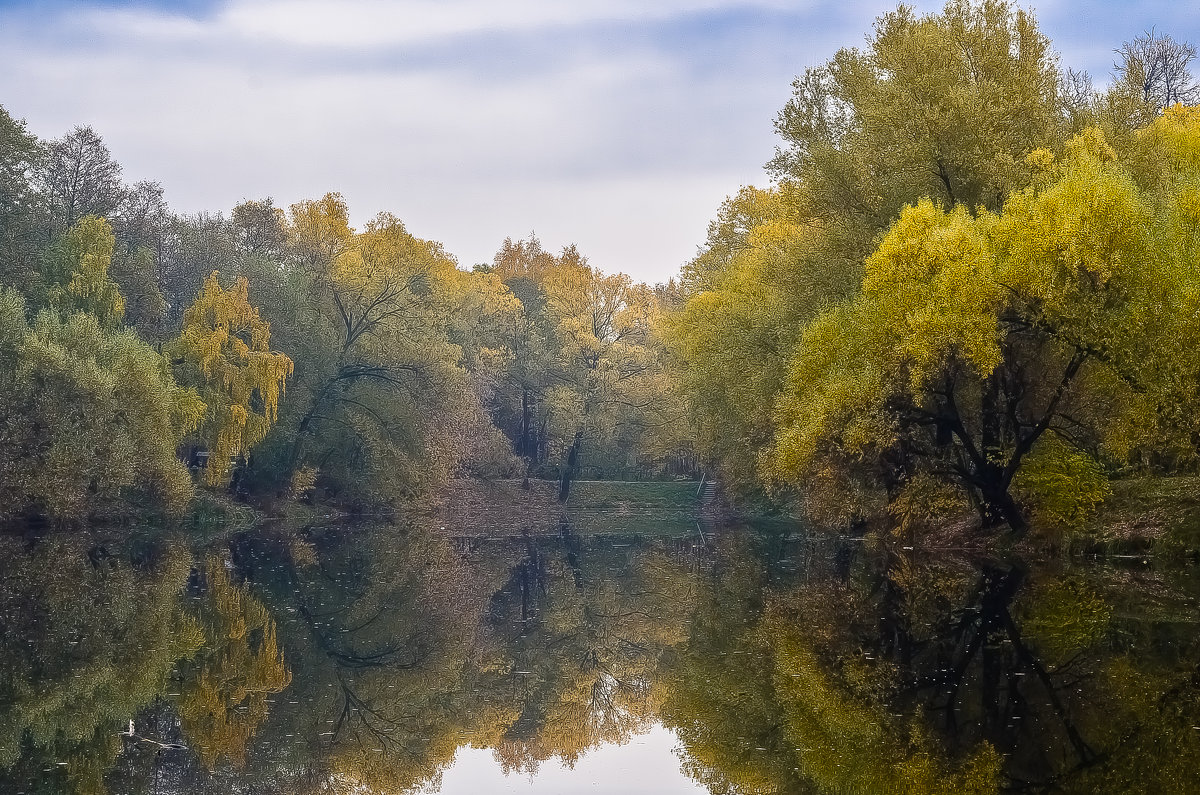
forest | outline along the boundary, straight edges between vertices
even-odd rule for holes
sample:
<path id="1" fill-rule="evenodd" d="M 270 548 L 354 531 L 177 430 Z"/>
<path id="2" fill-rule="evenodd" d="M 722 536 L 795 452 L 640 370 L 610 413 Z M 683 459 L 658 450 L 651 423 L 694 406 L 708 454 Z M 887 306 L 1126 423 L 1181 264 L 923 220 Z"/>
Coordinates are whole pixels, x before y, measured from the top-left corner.
<path id="1" fill-rule="evenodd" d="M 459 476 L 560 478 L 562 498 L 587 460 L 587 474 L 633 477 L 694 468 L 680 428 L 681 407 L 668 388 L 663 345 L 657 331 L 662 291 L 593 268 L 573 246 L 551 254 L 534 238 L 504 241 L 493 262 L 465 271 L 436 242 L 415 238 L 398 218 L 383 211 L 359 230 L 351 229 L 347 204 L 335 193 L 280 209 L 269 200 L 243 202 L 231 214 L 172 214 L 157 183 L 123 184 L 120 168 L 94 130 L 79 126 L 60 139 L 41 142 L 1 109 L 3 170 L 0 312 L 0 520 L 92 521 L 185 511 L 196 489 L 264 502 L 313 497 L 353 511 L 387 508 Z"/>
<path id="2" fill-rule="evenodd" d="M 1196 48 L 1150 30 L 1123 44 L 1106 87 L 1062 64 L 1030 13 L 1006 2 L 951 0 L 940 13 L 922 15 L 903 5 L 879 18 L 866 42 L 800 74 L 775 123 L 779 141 L 766 188 L 746 187 L 726 200 L 694 258 L 669 283 L 652 286 L 600 270 L 573 246 L 547 252 L 536 237 L 503 240 L 492 262 L 468 268 L 385 210 L 355 229 L 347 203 L 335 192 L 280 208 L 269 198 L 243 201 L 227 213 L 174 214 L 157 182 L 128 183 L 97 131 L 85 126 L 43 141 L 0 107 L 0 522 L 67 524 L 185 514 L 199 493 L 270 507 L 305 499 L 355 512 L 388 510 L 461 478 L 552 479 L 565 502 L 575 479 L 719 478 L 733 506 L 795 512 L 817 526 L 841 529 L 882 525 L 909 536 L 946 520 L 970 516 L 985 533 L 1078 525 L 1105 502 L 1116 479 L 1194 473 L 1200 436 L 1200 108 L 1200 93 L 1188 70 Z"/>

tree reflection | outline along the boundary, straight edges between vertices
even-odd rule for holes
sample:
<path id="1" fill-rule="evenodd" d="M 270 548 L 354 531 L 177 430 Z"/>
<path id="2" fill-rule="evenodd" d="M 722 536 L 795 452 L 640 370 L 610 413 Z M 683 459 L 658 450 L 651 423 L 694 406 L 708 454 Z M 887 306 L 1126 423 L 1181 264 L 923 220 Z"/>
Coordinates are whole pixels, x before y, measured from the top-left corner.
<path id="1" fill-rule="evenodd" d="M 548 759 L 570 766 L 598 745 L 624 742 L 660 721 L 677 733 L 684 770 L 715 793 L 826 793 L 1157 792 L 1200 791 L 1200 642 L 1189 575 L 864 549 L 854 541 L 817 542 L 785 530 L 718 532 L 714 545 L 632 536 L 581 536 L 565 525 L 558 535 L 452 539 L 430 528 L 360 525 L 289 534 L 247 533 L 197 554 L 176 538 L 104 543 L 85 535 L 0 540 L 0 791 L 104 793 L 368 793 L 430 790 L 464 745 L 491 749 L 503 770 L 532 774 Z"/>
<path id="2" fill-rule="evenodd" d="M 797 545 L 810 564 L 784 578 L 772 575 L 776 544 L 760 540 L 758 556 L 743 547 L 723 547 L 712 569 L 687 641 L 670 676 L 672 693 L 662 714 L 680 734 L 687 769 L 715 792 L 835 792 L 1190 791 L 1197 788 L 1196 632 L 1192 621 L 1164 632 L 1152 606 L 1176 618 L 1189 612 L 1183 595 L 1160 582 L 1113 583 L 1111 571 L 1063 573 L 1045 565 L 1031 569 L 1017 561 L 932 559 L 926 556 L 862 553 L 849 563 L 837 554 L 814 555 Z"/>
<path id="3" fill-rule="evenodd" d="M 204 765 L 212 768 L 222 756 L 239 768 L 244 764 L 247 745 L 269 713 L 268 696 L 282 692 L 291 681 L 291 675 L 278 648 L 275 623 L 263 605 L 245 588 L 232 583 L 222 558 L 211 555 L 203 568 L 199 615 L 205 638 L 204 646 L 193 662 L 182 665 L 183 683 L 178 705 L 183 735 L 194 748 Z"/>
<path id="4" fill-rule="evenodd" d="M 122 748 L 121 732 L 131 718 L 165 692 L 176 661 L 193 655 L 204 643 L 203 633 L 180 599 L 192 564 L 187 548 L 170 540 L 146 546 L 131 543 L 118 546 L 85 535 L 64 533 L 30 544 L 21 539 L 0 536 L 0 725 L 0 790 L 13 792 L 39 789 L 81 793 L 105 793 L 103 777 Z"/>

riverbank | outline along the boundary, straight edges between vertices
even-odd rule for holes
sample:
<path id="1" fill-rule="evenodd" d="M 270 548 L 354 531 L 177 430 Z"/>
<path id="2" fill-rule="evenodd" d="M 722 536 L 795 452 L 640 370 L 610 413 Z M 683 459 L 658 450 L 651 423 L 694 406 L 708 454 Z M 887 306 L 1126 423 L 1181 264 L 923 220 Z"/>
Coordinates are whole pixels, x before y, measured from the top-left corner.
<path id="1" fill-rule="evenodd" d="M 463 479 L 453 481 L 436 497 L 429 500 L 426 509 L 430 516 L 449 533 L 460 536 L 557 533 L 564 524 L 569 524 L 574 532 L 586 535 L 629 532 L 633 527 L 644 534 L 648 527 L 654 535 L 674 536 L 694 532 L 700 517 L 700 503 L 697 493 L 698 483 L 691 481 L 650 482 L 608 481 L 576 481 L 565 504 L 557 501 L 558 484 L 552 481 L 530 480 L 527 488 L 521 479 L 484 481 Z"/>

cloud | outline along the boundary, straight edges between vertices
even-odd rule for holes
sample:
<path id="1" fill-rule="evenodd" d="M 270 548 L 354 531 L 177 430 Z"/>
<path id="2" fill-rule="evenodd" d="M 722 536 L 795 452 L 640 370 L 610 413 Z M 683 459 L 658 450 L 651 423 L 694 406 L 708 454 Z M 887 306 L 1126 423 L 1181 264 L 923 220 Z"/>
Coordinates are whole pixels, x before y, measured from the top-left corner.
<path id="1" fill-rule="evenodd" d="M 466 264 L 488 260 L 503 238 L 537 231 L 549 247 L 574 242 L 599 266 L 663 280 L 693 254 L 721 200 L 744 183 L 765 183 L 762 167 L 776 145 L 770 122 L 787 100 L 793 75 L 828 58 L 837 47 L 862 44 L 875 16 L 893 4 L 768 0 L 515 0 L 404 0 L 400 2 L 232 0 L 228 2 L 111 6 L 30 3 L 0 8 L 0 102 L 43 137 L 59 136 L 76 124 L 93 124 L 125 167 L 127 179 L 158 179 L 179 211 L 227 210 L 242 199 L 269 195 L 284 203 L 341 190 L 360 224 L 380 209 L 398 213 L 415 234 L 440 240 Z M 1064 60 L 1105 74 L 1112 47 L 1141 30 L 1125 28 L 1140 12 L 1052 3 L 1039 18 L 1052 39 L 1063 29 Z M 1160 29 L 1195 40 L 1185 28 L 1163 25 Z M 922 0 L 920 10 L 934 10 L 942 3 Z"/>
<path id="2" fill-rule="evenodd" d="M 648 3 L 643 0 L 523 0 L 502 3 L 491 0 L 345 0 L 335 4 L 313 0 L 260 0 L 232 5 L 217 16 L 218 28 L 235 35 L 276 40 L 308 46 L 357 47 L 380 47 L 483 32 L 491 34 L 578 26 L 614 20 L 636 23 L 728 8 L 753 8 L 778 11 L 796 7 L 782 0 L 659 0 Z"/>

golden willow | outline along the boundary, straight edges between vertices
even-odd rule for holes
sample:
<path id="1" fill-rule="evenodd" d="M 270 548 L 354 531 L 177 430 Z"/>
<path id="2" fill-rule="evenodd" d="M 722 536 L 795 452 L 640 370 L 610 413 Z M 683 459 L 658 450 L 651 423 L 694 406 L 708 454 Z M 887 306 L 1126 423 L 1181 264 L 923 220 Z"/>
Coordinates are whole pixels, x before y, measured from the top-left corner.
<path id="1" fill-rule="evenodd" d="M 64 313 L 82 311 L 95 315 L 102 325 L 109 327 L 119 326 L 124 316 L 125 302 L 116 283 L 109 275 L 115 244 L 112 228 L 105 219 L 95 216 L 85 216 L 76 223 L 48 253 L 43 273 L 47 305 Z"/>
<path id="2" fill-rule="evenodd" d="M 209 458 L 204 480 L 213 487 L 228 482 L 233 462 L 263 440 L 277 419 L 279 402 L 287 378 L 293 373 L 293 362 L 286 354 L 270 350 L 270 325 L 260 318 L 258 309 L 249 302 L 247 280 L 240 276 L 228 290 L 222 287 L 214 271 L 206 280 L 196 300 L 184 315 L 181 335 L 170 344 L 168 352 L 181 369 L 183 382 L 198 387 L 208 408 L 199 435 L 208 448 Z"/>
<path id="3" fill-rule="evenodd" d="M 291 683 L 291 675 L 278 644 L 275 623 L 266 608 L 246 588 L 231 581 L 223 560 L 212 556 L 205 567 L 208 591 L 199 611 L 206 642 L 193 661 L 184 666 L 190 675 L 183 686 L 178 708 L 184 734 L 194 746 L 199 757 L 211 769 L 222 756 L 238 766 L 244 763 L 247 745 L 269 713 L 268 696 L 282 692 Z"/>

